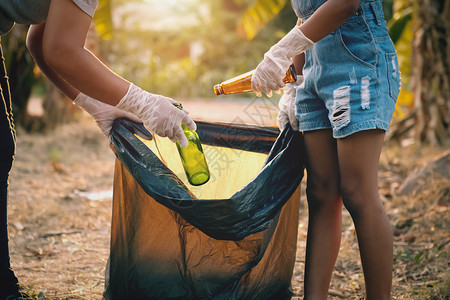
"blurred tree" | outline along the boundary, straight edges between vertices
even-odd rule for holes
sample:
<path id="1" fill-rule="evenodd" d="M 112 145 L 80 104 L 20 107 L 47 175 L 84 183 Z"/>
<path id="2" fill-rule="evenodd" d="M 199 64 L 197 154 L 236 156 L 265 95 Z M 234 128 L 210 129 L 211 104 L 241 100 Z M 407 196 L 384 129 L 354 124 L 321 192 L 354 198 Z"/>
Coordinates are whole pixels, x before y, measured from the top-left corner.
<path id="1" fill-rule="evenodd" d="M 38 131 L 42 132 L 55 127 L 56 125 L 73 119 L 74 107 L 68 99 L 43 76 L 40 73 L 26 47 L 25 43 L 27 31 L 29 26 L 16 24 L 9 34 L 2 37 L 1 41 L 5 51 L 6 64 L 8 75 L 10 79 L 11 94 L 15 124 L 23 128 L 28 131 Z M 104 39 L 111 37 L 112 31 L 111 4 L 111 0 L 100 0 L 98 8 L 96 12 L 96 22 L 98 31 Z M 29 109 L 29 100 L 34 90 L 40 90 L 38 97 L 40 99 L 44 114 L 40 115 L 30 114 Z M 95 49 L 98 48 L 98 38 L 93 27 L 88 34 L 87 47 L 92 51 L 98 53 Z"/>
<path id="2" fill-rule="evenodd" d="M 142 19 L 133 24 L 132 16 L 119 13 L 125 9 L 121 4 L 115 4 L 114 8 L 119 12 L 116 16 L 118 25 L 114 30 L 114 37 L 109 40 L 102 40 L 102 49 L 109 64 L 115 71 L 131 81 L 152 92 L 176 98 L 197 97 L 215 97 L 212 86 L 228 78 L 253 69 L 261 59 L 268 47 L 287 32 L 296 23 L 296 18 L 289 5 L 285 6 L 252 40 L 244 39 L 238 35 L 236 20 L 240 18 L 249 5 L 244 1 L 238 1 L 223 0 L 217 1 L 199 0 L 186 5 L 182 11 L 183 15 L 196 21 L 192 23 L 185 22 L 182 27 L 176 25 L 169 27 L 143 28 Z M 179 12 L 174 11 L 173 16 L 179 16 Z M 129 9 L 130 3 L 125 3 Z"/>
<path id="3" fill-rule="evenodd" d="M 34 63 L 32 58 L 28 52 L 25 45 L 25 40 L 28 26 L 22 25 L 16 25 L 10 33 L 2 37 L 1 41 L 4 51 L 6 67 L 9 79 L 14 118 L 16 125 L 25 125 L 27 121 L 27 110 L 28 100 L 32 90 L 32 88 L 38 81 L 34 73 Z"/>
<path id="4" fill-rule="evenodd" d="M 450 12 L 450 0 L 416 0 L 416 8 L 413 15 L 414 25 L 414 37 L 412 45 L 412 57 L 411 61 L 412 75 L 412 83 L 414 95 L 414 105 L 417 112 L 416 117 L 416 124 L 414 128 L 414 137 L 420 142 L 435 145 L 444 145 L 449 142 L 450 130 Z"/>

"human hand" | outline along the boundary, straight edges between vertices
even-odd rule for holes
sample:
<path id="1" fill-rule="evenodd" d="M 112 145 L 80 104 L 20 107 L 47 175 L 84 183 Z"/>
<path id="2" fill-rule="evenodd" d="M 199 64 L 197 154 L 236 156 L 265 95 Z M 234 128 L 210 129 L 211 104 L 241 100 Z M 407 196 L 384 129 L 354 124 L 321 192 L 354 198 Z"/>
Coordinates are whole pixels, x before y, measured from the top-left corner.
<path id="1" fill-rule="evenodd" d="M 141 119 L 146 129 L 163 137 L 169 137 L 174 143 L 177 139 L 183 149 L 188 145 L 187 139 L 181 127 L 182 122 L 192 130 L 196 130 L 196 125 L 192 119 L 187 114 L 185 109 L 181 110 L 173 105 L 178 102 L 170 98 L 159 95 L 153 94 L 143 90 L 135 85 L 131 83 L 127 93 L 119 102 L 116 106 L 116 108 L 124 110 L 134 114 Z"/>
<path id="2" fill-rule="evenodd" d="M 298 120 L 296 114 L 296 103 L 295 103 L 297 87 L 303 82 L 303 76 L 297 75 L 297 81 L 294 83 L 288 83 L 284 89 L 284 93 L 280 99 L 279 104 L 279 112 L 277 118 L 277 124 L 281 132 L 288 122 L 290 125 L 294 131 L 299 131 Z"/>
<path id="3" fill-rule="evenodd" d="M 143 122 L 135 115 L 107 104 L 99 101 L 88 96 L 80 92 L 73 102 L 73 103 L 77 105 L 83 109 L 91 115 L 95 121 L 102 132 L 108 137 L 109 137 L 112 126 L 115 119 L 120 118 L 125 118 L 129 119 L 134 122 L 139 123 Z"/>
<path id="4" fill-rule="evenodd" d="M 302 53 L 312 47 L 315 44 L 301 32 L 299 26 L 295 26 L 290 32 L 281 39 L 278 43 L 271 47 L 269 51 L 265 53 L 264 58 L 257 67 L 252 77 L 252 88 L 256 95 L 260 97 L 264 93 L 271 98 L 272 95 L 272 91 L 279 92 L 285 85 L 282 80 L 286 75 L 286 71 L 292 63 L 292 58 L 297 55 Z"/>

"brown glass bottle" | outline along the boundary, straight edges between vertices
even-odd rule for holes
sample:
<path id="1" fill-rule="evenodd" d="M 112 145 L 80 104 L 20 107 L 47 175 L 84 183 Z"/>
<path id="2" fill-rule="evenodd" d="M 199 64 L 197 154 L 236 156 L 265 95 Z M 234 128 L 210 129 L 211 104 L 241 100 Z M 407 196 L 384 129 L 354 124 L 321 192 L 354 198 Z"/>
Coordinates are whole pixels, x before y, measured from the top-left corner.
<path id="1" fill-rule="evenodd" d="M 214 85 L 214 91 L 216 95 L 231 94 L 250 92 L 252 91 L 251 82 L 252 77 L 254 70 L 245 73 L 225 81 L 220 84 Z M 286 75 L 282 82 L 286 83 L 295 82 L 297 78 L 295 68 L 292 63 L 286 73 Z"/>

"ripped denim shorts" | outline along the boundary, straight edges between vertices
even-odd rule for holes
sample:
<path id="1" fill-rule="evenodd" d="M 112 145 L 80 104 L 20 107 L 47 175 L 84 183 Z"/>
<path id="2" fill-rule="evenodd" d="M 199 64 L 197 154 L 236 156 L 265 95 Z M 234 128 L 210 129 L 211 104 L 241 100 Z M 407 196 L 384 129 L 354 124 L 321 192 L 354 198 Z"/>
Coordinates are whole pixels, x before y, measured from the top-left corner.
<path id="1" fill-rule="evenodd" d="M 387 131 L 395 109 L 395 105 L 400 87 L 400 76 L 395 48 L 388 34 L 382 10 L 381 1 L 361 1 L 358 11 L 336 30 L 315 44 L 312 48 L 305 52 L 306 60 L 303 71 L 305 81 L 297 88 L 296 105 L 300 131 L 308 131 L 322 129 L 332 129 L 334 138 L 342 138 L 359 131 L 378 128 Z"/>

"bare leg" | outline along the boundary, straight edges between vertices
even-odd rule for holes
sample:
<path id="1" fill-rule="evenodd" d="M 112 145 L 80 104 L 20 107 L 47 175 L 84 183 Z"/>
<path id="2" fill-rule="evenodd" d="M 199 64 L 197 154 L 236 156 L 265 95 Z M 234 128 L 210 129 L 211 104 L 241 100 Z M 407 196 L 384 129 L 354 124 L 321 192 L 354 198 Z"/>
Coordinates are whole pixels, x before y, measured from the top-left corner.
<path id="1" fill-rule="evenodd" d="M 390 224 L 379 197 L 378 188 L 378 171 L 379 159 L 384 138 L 384 131 L 378 130 L 369 130 L 356 133 L 337 142 L 341 183 L 342 199 L 354 222 L 357 234 L 365 280 L 367 299 L 389 299 L 392 281 L 393 255 L 393 242 Z"/>
<path id="2" fill-rule="evenodd" d="M 319 130 L 305 133 L 305 138 L 307 157 L 307 195 L 309 215 L 305 265 L 305 280 L 304 287 L 305 299 L 327 299 L 329 285 L 331 280 L 332 271 L 338 254 L 340 244 L 341 232 L 341 222 L 342 202 L 340 197 L 339 184 L 339 172 L 337 156 L 336 141 L 333 137 L 330 130 Z"/>

